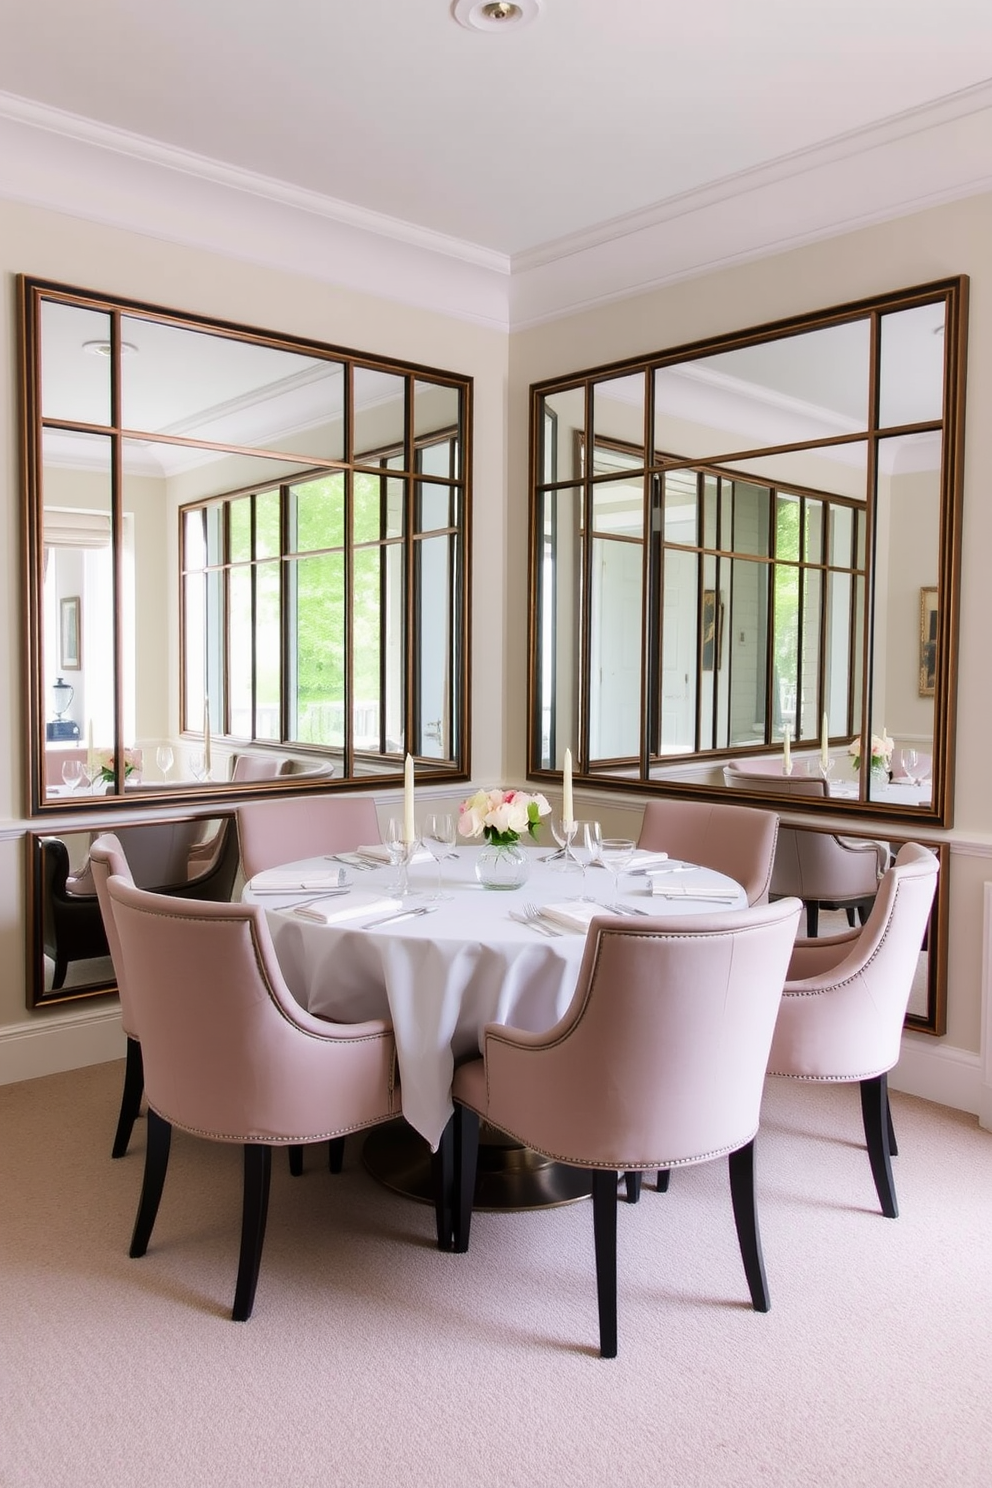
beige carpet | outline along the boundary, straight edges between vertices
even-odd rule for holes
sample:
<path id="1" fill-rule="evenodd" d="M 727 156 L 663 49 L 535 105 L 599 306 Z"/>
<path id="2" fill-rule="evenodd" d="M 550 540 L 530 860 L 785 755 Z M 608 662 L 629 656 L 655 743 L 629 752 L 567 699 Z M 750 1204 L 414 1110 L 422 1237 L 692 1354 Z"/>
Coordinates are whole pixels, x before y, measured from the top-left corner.
<path id="1" fill-rule="evenodd" d="M 228 1321 L 237 1261 L 241 1153 L 179 1136 L 150 1253 L 134 1262 L 126 1254 L 142 1172 L 144 1121 L 124 1161 L 109 1160 L 122 1067 L 105 1065 L 0 1089 L 0 1482 L 4 1488 L 328 1488 L 483 1488 L 779 1485 L 982 1485 L 992 1480 L 992 1140 L 970 1117 L 896 1094 L 892 1099 L 902 1152 L 896 1163 L 902 1218 L 888 1222 L 877 1212 L 853 1089 L 770 1083 L 759 1155 L 760 1204 L 773 1311 L 758 1317 L 747 1306 L 723 1162 L 675 1174 L 669 1192 L 620 1209 L 620 1358 L 598 1359 L 590 1205 L 524 1215 L 478 1216 L 468 1256 L 439 1255 L 432 1247 L 432 1213 L 379 1187 L 363 1172 L 354 1138 L 341 1177 L 329 1176 L 315 1148 L 299 1181 L 276 1155 L 267 1239 L 253 1319 L 239 1326 Z"/>

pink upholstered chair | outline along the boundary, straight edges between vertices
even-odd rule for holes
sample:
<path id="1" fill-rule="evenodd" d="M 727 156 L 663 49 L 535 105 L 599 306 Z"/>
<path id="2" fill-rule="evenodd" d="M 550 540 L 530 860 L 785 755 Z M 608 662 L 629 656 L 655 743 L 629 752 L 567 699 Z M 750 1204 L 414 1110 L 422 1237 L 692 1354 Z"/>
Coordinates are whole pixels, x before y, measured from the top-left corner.
<path id="1" fill-rule="evenodd" d="M 667 852 L 670 857 L 691 861 L 727 875 L 743 885 L 750 906 L 767 903 L 778 834 L 778 816 L 772 811 L 721 803 L 701 803 L 665 798 L 647 802 L 637 847 Z"/>
<path id="2" fill-rule="evenodd" d="M 350 850 L 360 845 L 380 842 L 380 832 L 373 798 L 344 795 L 321 796 L 302 795 L 242 803 L 237 811 L 242 867 L 246 880 L 266 869 L 304 858 Z"/>
<path id="3" fill-rule="evenodd" d="M 888 1100 L 887 1074 L 899 1058 L 903 1023 L 934 896 L 939 864 L 933 853 L 918 844 L 906 844 L 882 879 L 871 913 L 863 929 L 796 943 L 784 989 L 769 1060 L 768 1072 L 801 1080 L 859 1083 L 866 1143 L 880 1204 L 886 1217 L 898 1217 L 890 1159 L 897 1151 Z"/>
<path id="4" fill-rule="evenodd" d="M 196 902 L 141 891 L 114 875 L 107 883 L 137 1035 L 141 1043 L 148 1110 L 148 1127 L 144 1181 L 130 1249 L 132 1258 L 146 1254 L 163 1189 L 173 1125 L 210 1140 L 244 1145 L 244 1193 L 240 1259 L 232 1318 L 245 1321 L 251 1314 L 262 1252 L 273 1146 L 315 1143 L 379 1124 L 399 1114 L 401 1103 L 395 1080 L 395 1043 L 390 1025 L 380 1019 L 352 1025 L 330 1023 L 310 1015 L 295 1002 L 279 971 L 263 911 L 254 906 Z"/>
<path id="5" fill-rule="evenodd" d="M 636 1171 L 692 1164 L 729 1154 L 732 1201 L 744 1266 L 754 1308 L 765 1312 L 769 1304 L 758 1230 L 754 1185 L 753 1148 L 769 1048 L 800 909 L 796 900 L 756 909 L 680 919 L 599 917 L 591 924 L 575 995 L 564 1017 L 549 1032 L 537 1034 L 489 1024 L 484 1031 L 483 1056 L 456 1069 L 453 1088 L 457 1114 L 444 1139 L 454 1147 L 453 1249 L 468 1249 L 480 1117 L 555 1161 L 592 1170 L 601 1355 L 616 1355 L 616 1209 L 618 1170 Z"/>
<path id="6" fill-rule="evenodd" d="M 866 921 L 877 892 L 879 877 L 889 864 L 888 844 L 840 836 L 830 832 L 780 825 L 769 893 L 774 897 L 799 897 L 805 905 L 807 936 L 817 936 L 820 909 L 844 909 L 853 928 L 856 913 L 862 924 Z M 823 799 L 829 792 L 824 780 L 795 775 L 775 779 L 774 790 L 795 799 L 794 810 L 805 810 L 802 798 Z M 739 789 L 768 789 L 768 779 L 728 765 L 723 772 L 727 783 Z"/>
<path id="7" fill-rule="evenodd" d="M 126 1153 L 135 1121 L 139 1113 L 144 1083 L 142 1057 L 128 985 L 127 972 L 121 952 L 112 905 L 107 887 L 110 877 L 115 875 L 125 882 L 133 885 L 133 879 L 119 838 L 110 833 L 99 836 L 90 846 L 89 866 L 101 912 L 119 993 L 122 1027 L 126 1037 L 125 1075 L 119 1115 L 112 1151 L 112 1158 L 120 1158 Z"/>
<path id="8" fill-rule="evenodd" d="M 232 782 L 252 782 L 273 779 L 284 775 L 290 769 L 290 760 L 281 756 L 243 753 L 235 756 L 232 764 L 231 775 Z"/>

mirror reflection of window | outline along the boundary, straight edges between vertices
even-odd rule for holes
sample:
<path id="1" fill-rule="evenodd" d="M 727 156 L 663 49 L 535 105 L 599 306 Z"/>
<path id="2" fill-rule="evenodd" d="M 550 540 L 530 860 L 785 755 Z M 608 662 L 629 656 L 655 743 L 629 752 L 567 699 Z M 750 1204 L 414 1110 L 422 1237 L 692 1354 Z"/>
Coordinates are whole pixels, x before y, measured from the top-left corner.
<path id="1" fill-rule="evenodd" d="M 397 773 L 407 749 L 421 762 L 462 772 L 465 760 L 467 580 L 466 536 L 470 381 L 453 374 L 382 365 L 368 356 L 312 346 L 22 280 L 27 374 L 28 423 L 38 430 L 46 458 L 28 493 L 41 559 L 27 576 L 39 639 L 33 661 L 47 724 L 56 720 L 60 628 L 67 598 L 79 601 L 84 670 L 73 682 L 63 727 L 78 726 L 81 751 L 106 754 L 112 769 L 90 794 L 227 782 L 240 744 L 280 749 L 287 782 L 319 772 L 341 781 Z M 42 540 L 62 508 L 100 520 L 99 539 Z M 32 784 L 36 806 L 54 805 L 41 738 L 34 752 Z M 168 771 L 153 762 L 172 756 Z"/>
<path id="2" fill-rule="evenodd" d="M 857 742 L 874 731 L 907 748 L 939 756 L 934 699 L 918 689 L 918 595 L 934 585 L 944 604 L 952 543 L 960 465 L 943 457 L 959 381 L 946 356 L 961 344 L 963 280 L 811 317 L 674 356 L 663 353 L 637 369 L 597 370 L 535 387 L 534 521 L 543 538 L 534 579 L 532 761 L 535 771 L 560 769 L 568 746 L 582 775 L 646 781 L 668 776 L 690 786 L 724 790 L 723 761 L 765 756 L 770 783 L 787 738 L 801 770 L 818 774 L 826 751 L 832 798 L 896 806 L 934 808 L 937 786 L 899 795 L 892 779 L 861 765 Z M 949 651 L 948 628 L 935 626 L 935 695 Z"/>

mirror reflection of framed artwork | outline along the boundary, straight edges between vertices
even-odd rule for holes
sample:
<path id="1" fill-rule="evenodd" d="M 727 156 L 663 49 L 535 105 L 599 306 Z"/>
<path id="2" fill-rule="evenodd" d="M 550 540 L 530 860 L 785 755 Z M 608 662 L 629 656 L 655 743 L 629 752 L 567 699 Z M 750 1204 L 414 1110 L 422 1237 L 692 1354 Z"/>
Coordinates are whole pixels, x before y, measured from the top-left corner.
<path id="1" fill-rule="evenodd" d="M 81 631 L 80 596 L 62 598 L 60 606 L 60 669 L 65 670 L 77 670 L 81 669 L 80 651 Z"/>
<path id="2" fill-rule="evenodd" d="M 922 587 L 920 593 L 920 662 L 919 693 L 921 697 L 934 696 L 935 688 L 935 668 L 937 644 L 937 624 L 938 616 L 937 599 L 938 591 L 936 587 Z"/>

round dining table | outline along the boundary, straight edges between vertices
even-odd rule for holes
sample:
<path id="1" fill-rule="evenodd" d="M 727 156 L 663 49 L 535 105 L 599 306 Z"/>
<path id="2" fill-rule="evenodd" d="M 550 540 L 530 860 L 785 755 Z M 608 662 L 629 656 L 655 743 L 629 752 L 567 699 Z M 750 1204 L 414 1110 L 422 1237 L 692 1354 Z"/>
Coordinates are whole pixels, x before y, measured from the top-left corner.
<path id="1" fill-rule="evenodd" d="M 441 864 L 440 898 L 437 863 L 430 859 L 412 864 L 405 898 L 395 895 L 396 870 L 385 864 L 370 867 L 356 855 L 306 859 L 247 883 L 242 898 L 263 905 L 279 965 L 293 997 L 312 1013 L 343 1023 L 388 1017 L 394 1028 L 405 1128 L 419 1137 L 409 1145 L 408 1158 L 398 1158 L 395 1132 L 373 1132 L 366 1144 L 366 1165 L 394 1186 L 430 1198 L 429 1173 L 423 1159 L 437 1147 L 452 1112 L 451 1085 L 455 1062 L 478 1055 L 485 1024 L 499 1023 L 534 1032 L 546 1031 L 562 1017 L 572 999 L 584 951 L 588 918 L 598 912 L 648 916 L 720 912 L 747 906 L 743 888 L 725 875 L 647 853 L 637 855 L 615 893 L 613 872 L 600 865 L 565 865 L 541 847 L 527 848 L 529 879 L 517 890 L 483 888 L 474 871 L 480 848 L 460 845 Z M 544 1173 L 536 1186 L 553 1203 L 569 1196 Z M 582 1174 L 566 1169 L 559 1176 L 565 1184 L 587 1186 Z M 528 1207 L 503 1200 L 492 1207 Z M 503 1153 L 500 1169 L 514 1168 Z M 527 911 L 548 910 L 528 920 Z"/>

